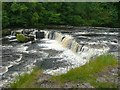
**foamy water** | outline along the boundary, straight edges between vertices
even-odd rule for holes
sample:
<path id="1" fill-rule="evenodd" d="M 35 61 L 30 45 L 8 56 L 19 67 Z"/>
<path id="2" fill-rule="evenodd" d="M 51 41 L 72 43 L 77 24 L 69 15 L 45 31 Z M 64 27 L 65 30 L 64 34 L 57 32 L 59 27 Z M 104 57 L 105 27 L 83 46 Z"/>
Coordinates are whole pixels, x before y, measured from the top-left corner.
<path id="1" fill-rule="evenodd" d="M 7 65 L 1 68 L 4 68 L 4 71 L 0 72 L 0 76 L 1 75 L 5 74 L 7 79 L 0 81 L 0 86 L 2 86 L 6 84 L 7 83 L 14 81 L 16 76 L 19 75 L 21 75 L 25 73 L 30 73 L 36 65 L 38 62 L 38 66 L 40 66 L 40 68 L 43 64 L 43 69 L 44 69 L 44 73 L 52 75 L 59 75 L 65 73 L 71 69 L 74 68 L 81 66 L 89 62 L 90 58 L 93 57 L 98 56 L 105 53 L 109 51 L 110 48 L 106 46 L 109 45 L 118 45 L 118 41 L 114 40 L 107 40 L 106 37 L 100 37 L 101 38 L 104 40 L 100 41 L 99 42 L 99 37 L 92 37 L 86 36 L 80 36 L 82 34 L 90 34 L 86 32 L 81 32 L 77 31 L 79 32 L 74 32 L 72 33 L 75 38 L 76 38 L 80 39 L 76 42 L 78 43 L 72 42 L 72 43 L 70 49 L 69 49 L 65 47 L 69 46 L 69 40 L 75 41 L 74 37 L 71 37 L 72 35 L 67 35 L 60 33 L 56 33 L 56 37 L 54 37 L 55 40 L 44 39 L 38 40 L 37 39 L 35 43 L 27 42 L 29 43 L 24 43 L 22 44 L 14 42 L 16 40 L 14 36 L 7 36 L 6 39 L 7 37 L 12 44 L 12 42 L 16 43 L 14 47 L 14 44 L 3 46 L 2 47 L 4 50 L 5 48 L 5 55 L 8 56 L 8 58 L 7 59 L 5 58 L 6 62 L 8 60 Z M 106 35 L 112 35 L 114 36 L 118 34 L 119 33 L 111 33 L 107 32 L 103 33 L 98 32 L 96 33 L 94 31 L 93 34 L 102 34 L 105 36 Z M 82 49 L 78 52 L 73 52 L 74 50 L 72 49 L 77 49 L 77 48 L 73 46 L 77 46 L 77 43 L 81 45 L 80 47 L 83 45 Z M 14 60 L 12 62 L 12 59 L 9 60 L 10 55 L 11 56 L 15 56 Z M 44 37 L 48 38 L 49 31 L 46 31 L 46 36 Z M 68 38 L 63 38 L 65 36 Z M 88 42 L 87 39 L 90 39 Z M 79 37 L 75 36 L 76 35 L 78 35 L 78 36 Z M 90 33 L 91 35 L 92 33 L 92 32 Z M 46 68 L 44 68 L 44 67 L 48 67 Z M 8 50 L 10 49 L 11 51 Z M 81 34 L 79 35 L 77 34 Z M 50 35 L 49 37 L 51 37 Z M 84 39 L 81 39 L 82 38 Z M 7 54 L 9 55 L 6 55 Z M 52 65 L 53 64 L 55 65 Z M 10 70 L 12 71 L 9 71 Z"/>
<path id="2" fill-rule="evenodd" d="M 44 47 L 41 49 L 49 49 L 47 50 L 51 49 L 61 51 L 65 50 L 65 48 L 63 48 L 61 44 L 58 42 L 54 40 L 45 39 L 44 41 L 46 42 L 42 44 L 39 44 L 40 47 Z"/>
<path id="3" fill-rule="evenodd" d="M 88 61 L 89 63 L 89 59 L 94 56 L 96 55 L 98 56 L 102 54 L 107 52 L 109 49 L 109 48 L 104 47 L 100 49 L 98 49 L 90 48 L 84 46 L 84 48 L 89 48 L 87 49 L 85 51 L 77 53 L 77 54 L 66 48 L 63 48 L 61 44 L 54 40 L 46 40 L 46 43 L 45 44 L 41 44 L 39 45 L 43 47 L 43 49 L 49 49 L 58 50 L 62 50 L 62 53 L 56 54 L 58 55 L 51 57 L 54 58 L 63 58 L 59 61 L 67 61 L 67 63 L 71 66 L 60 67 L 56 69 L 52 70 L 54 69 L 49 69 L 45 71 L 44 72 L 44 73 L 53 75 L 57 75 L 65 73 L 71 69 L 77 67 L 81 66 L 87 63 Z"/>
<path id="4" fill-rule="evenodd" d="M 30 51 L 26 51 L 28 48 L 29 47 L 24 45 L 26 44 L 30 44 L 31 42 L 27 43 L 21 45 L 17 47 L 17 51 L 20 52 L 30 53 L 28 52 Z"/>
<path id="5" fill-rule="evenodd" d="M 8 72 L 8 69 L 13 66 L 20 63 L 20 62 L 22 58 L 22 54 L 19 54 L 20 57 L 17 59 L 13 61 L 9 62 L 8 66 L 1 66 L 0 69 L 1 67 L 0 74 L 1 75 L 2 75 L 7 72 Z"/>

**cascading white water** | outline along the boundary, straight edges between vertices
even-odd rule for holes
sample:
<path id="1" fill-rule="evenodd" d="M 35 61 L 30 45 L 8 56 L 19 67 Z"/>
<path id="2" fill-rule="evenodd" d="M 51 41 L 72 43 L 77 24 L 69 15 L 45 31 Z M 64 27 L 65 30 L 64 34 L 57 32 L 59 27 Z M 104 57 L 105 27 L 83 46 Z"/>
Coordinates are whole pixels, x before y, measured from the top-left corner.
<path id="1" fill-rule="evenodd" d="M 79 46 L 80 47 L 78 43 L 74 40 L 73 41 L 71 46 L 71 50 L 75 53 L 79 52 L 78 51 Z"/>
<path id="2" fill-rule="evenodd" d="M 11 36 L 15 36 L 17 34 L 13 31 L 11 31 Z"/>
<path id="3" fill-rule="evenodd" d="M 60 44 L 61 42 L 61 41 L 64 36 L 65 35 L 60 34 L 62 33 L 55 32 L 55 40 L 57 40 Z"/>
<path id="4" fill-rule="evenodd" d="M 44 31 L 45 35 L 44 33 L 46 39 L 48 39 L 48 35 L 50 33 L 48 31 Z"/>
<path id="5" fill-rule="evenodd" d="M 92 58 L 90 57 L 95 57 L 105 53 L 109 50 L 109 48 L 103 44 L 103 45 L 96 40 L 95 42 L 91 40 L 90 42 L 86 40 L 79 38 L 78 37 L 80 36 L 81 38 L 81 34 L 80 33 L 77 38 L 77 36 L 75 33 L 78 34 L 74 31 L 71 35 L 67 35 L 60 32 L 53 31 L 49 31 L 41 30 L 40 32 L 44 32 L 45 38 L 47 39 L 40 39 L 40 42 L 39 40 L 35 43 L 27 44 L 27 43 L 24 45 L 19 45 L 19 42 L 17 46 L 15 46 L 14 50 L 16 50 L 18 54 L 20 53 L 20 58 L 14 60 L 16 61 L 12 63 L 11 62 L 7 69 L 5 67 L 4 70 L 5 70 L 3 73 L 8 71 L 8 68 L 12 67 L 12 65 L 16 65 L 15 68 L 18 67 L 17 68 L 23 69 L 23 65 L 21 68 L 21 66 L 24 62 L 23 63 L 21 62 L 23 61 L 27 62 L 23 70 L 29 71 L 33 70 L 30 68 L 33 67 L 37 60 L 39 61 L 40 59 L 40 65 L 42 64 L 44 68 L 47 62 L 48 67 L 51 66 L 53 67 L 49 68 L 48 68 L 44 70 L 44 74 L 45 73 L 52 75 L 57 75 L 65 73 L 71 69 L 77 67 L 81 66 L 87 63 Z M 12 40 L 13 41 L 15 37 L 15 33 L 12 33 L 11 31 L 11 35 L 6 37 L 9 39 L 10 42 Z M 33 56 L 33 61 L 31 57 L 30 58 L 26 57 L 26 55 L 30 55 L 28 56 L 34 55 L 35 53 L 35 60 Z M 34 30 L 33 33 L 33 34 L 36 39 L 36 32 L 39 32 L 38 30 Z M 26 60 L 29 60 L 31 64 L 27 64 L 30 63 Z M 52 66 L 53 63 L 56 66 Z M 1 86 L 1 82 L 4 83 L 2 80 L 0 83 Z M 20 63 L 22 63 L 20 65 L 18 64 Z M 7 52 L 9 50 L 8 48 Z M 21 55 L 22 52 L 23 55 Z M 40 54 L 40 57 L 37 57 L 39 56 Z M 48 62 L 49 60 L 50 62 L 50 63 Z M 23 49 L 25 50 L 20 50 Z M 38 56 L 36 57 L 37 54 Z M 73 38 L 72 36 L 73 34 Z"/>
<path id="6" fill-rule="evenodd" d="M 54 57 L 59 58 L 64 58 L 61 60 L 66 61 L 71 64 L 70 66 L 62 67 L 60 67 L 54 70 L 52 69 L 49 70 L 49 69 L 44 72 L 45 73 L 53 75 L 58 75 L 64 73 L 65 73 L 71 69 L 77 67 L 78 67 L 85 64 L 85 63 L 89 62 L 89 60 L 93 57 L 99 56 L 100 55 L 105 53 L 110 49 L 107 46 L 99 44 L 82 44 L 77 41 L 76 40 L 75 38 L 69 35 L 63 34 L 59 32 L 55 32 L 53 33 L 52 31 L 48 31 L 46 32 L 45 30 L 45 36 L 47 39 L 51 39 L 57 41 L 59 45 L 60 44 L 63 48 L 66 48 L 62 51 L 64 52 Z M 55 46 L 54 44 L 56 43 L 52 43 L 52 47 L 56 47 Z M 47 46 L 50 48 L 50 45 Z"/>
<path id="7" fill-rule="evenodd" d="M 73 38 L 68 35 L 66 35 L 62 38 L 61 42 L 62 46 L 66 48 L 66 47 L 70 49 L 71 47 L 71 43 L 72 45 Z"/>
<path id="8" fill-rule="evenodd" d="M 71 37 L 73 36 L 63 34 L 59 32 L 47 31 L 45 31 L 45 38 L 49 39 L 53 39 L 59 42 L 64 48 L 68 48 L 69 49 L 75 53 L 78 54 L 82 52 L 88 52 L 92 50 L 94 51 L 94 49 L 98 49 L 98 51 L 101 50 L 103 51 L 99 51 L 102 52 L 103 52 L 103 53 L 109 50 L 109 48 L 107 48 L 107 47 L 103 45 L 103 47 L 98 47 L 100 48 L 96 47 L 96 44 L 94 48 L 92 47 L 95 45 L 82 45 L 75 40 L 75 38 Z M 96 54 L 99 53 L 99 52 L 95 52 Z"/>

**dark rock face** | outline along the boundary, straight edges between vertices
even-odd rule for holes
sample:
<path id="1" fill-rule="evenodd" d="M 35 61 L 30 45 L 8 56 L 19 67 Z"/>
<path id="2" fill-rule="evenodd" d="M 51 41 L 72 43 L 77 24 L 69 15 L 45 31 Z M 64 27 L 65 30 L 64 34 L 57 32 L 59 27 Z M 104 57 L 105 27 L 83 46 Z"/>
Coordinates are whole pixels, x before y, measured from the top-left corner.
<path id="1" fill-rule="evenodd" d="M 32 31 L 33 33 L 33 29 L 25 29 L 23 30 L 11 31 L 11 35 L 16 37 L 12 37 L 11 40 L 14 39 L 19 39 L 17 37 L 17 35 L 21 35 L 25 37 L 25 40 L 23 40 L 24 39 L 20 37 L 22 40 L 22 42 L 21 41 L 20 39 L 21 44 L 22 43 L 24 42 L 33 41 L 35 40 L 34 34 L 31 34 Z M 20 40 L 18 40 L 18 41 L 19 41 Z"/>
<path id="2" fill-rule="evenodd" d="M 29 42 L 30 41 L 34 41 L 34 36 L 30 35 L 28 37 Z"/>
<path id="3" fill-rule="evenodd" d="M 36 39 L 40 39 L 44 38 L 44 32 L 36 32 Z"/>
<path id="4" fill-rule="evenodd" d="M 32 29 L 24 29 L 23 31 L 23 35 L 24 34 L 28 35 L 35 30 Z"/>
<path id="5" fill-rule="evenodd" d="M 55 31 L 51 31 L 48 35 L 48 38 L 51 39 L 55 39 L 55 35 L 54 37 Z"/>

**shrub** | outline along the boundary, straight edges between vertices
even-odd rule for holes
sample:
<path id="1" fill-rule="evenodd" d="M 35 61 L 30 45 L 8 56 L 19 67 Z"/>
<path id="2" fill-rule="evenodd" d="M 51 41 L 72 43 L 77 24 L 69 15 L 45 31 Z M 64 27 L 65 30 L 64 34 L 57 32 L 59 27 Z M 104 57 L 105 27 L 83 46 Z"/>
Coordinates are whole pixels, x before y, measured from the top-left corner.
<path id="1" fill-rule="evenodd" d="M 27 42 L 28 41 L 28 37 L 24 36 L 26 35 L 21 34 L 17 34 L 16 38 L 17 38 L 18 41 L 24 43 L 22 42 Z"/>

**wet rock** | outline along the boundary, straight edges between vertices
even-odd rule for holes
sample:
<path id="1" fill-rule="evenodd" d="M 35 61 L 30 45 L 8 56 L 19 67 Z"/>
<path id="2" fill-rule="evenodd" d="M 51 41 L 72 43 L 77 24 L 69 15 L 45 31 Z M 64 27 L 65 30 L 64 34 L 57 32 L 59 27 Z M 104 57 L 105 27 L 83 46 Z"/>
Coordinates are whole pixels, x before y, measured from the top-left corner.
<path id="1" fill-rule="evenodd" d="M 82 84 L 83 86 L 81 87 L 86 88 L 95 88 L 89 84 L 91 83 L 84 83 Z"/>
<path id="2" fill-rule="evenodd" d="M 29 35 L 32 31 L 33 33 L 33 29 L 25 29 L 24 31 L 23 29 L 23 34 Z"/>
<path id="3" fill-rule="evenodd" d="M 36 32 L 36 39 L 40 39 L 44 38 L 44 32 Z"/>
<path id="4" fill-rule="evenodd" d="M 54 33 L 56 32 L 54 31 L 52 31 L 48 34 L 48 38 L 51 39 L 55 39 Z"/>
<path id="5" fill-rule="evenodd" d="M 23 34 L 23 30 L 22 29 L 20 30 L 14 31 L 15 36 L 17 36 L 17 34 Z"/>
<path id="6" fill-rule="evenodd" d="M 118 40 L 116 39 L 113 40 L 114 43 L 118 43 Z"/>
<path id="7" fill-rule="evenodd" d="M 33 35 L 29 35 L 28 37 L 28 41 L 34 41 L 34 36 Z"/>

